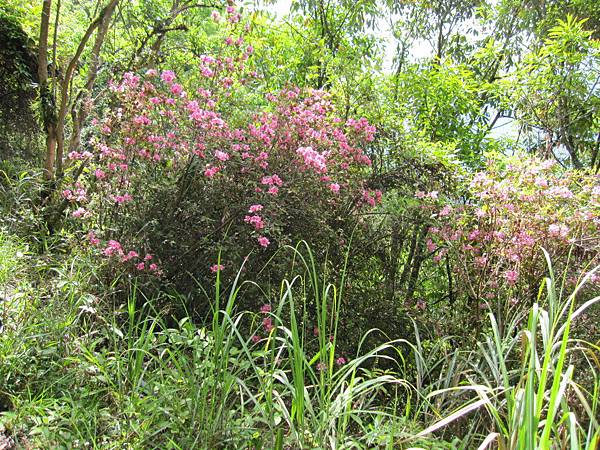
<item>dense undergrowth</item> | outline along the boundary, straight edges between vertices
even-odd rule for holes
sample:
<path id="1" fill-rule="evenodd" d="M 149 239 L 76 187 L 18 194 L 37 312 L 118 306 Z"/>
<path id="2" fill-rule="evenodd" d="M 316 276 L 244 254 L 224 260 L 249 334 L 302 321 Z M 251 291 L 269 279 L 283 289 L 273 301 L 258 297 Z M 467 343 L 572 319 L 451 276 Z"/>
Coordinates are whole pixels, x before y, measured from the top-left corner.
<path id="1" fill-rule="evenodd" d="M 449 337 L 423 346 L 418 328 L 410 341 L 392 340 L 370 349 L 360 345 L 357 354 L 341 356 L 336 348 L 337 316 L 343 294 L 341 287 L 327 283 L 307 246 L 286 249 L 298 258 L 298 276 L 282 281 L 277 297 L 266 291 L 261 312 L 240 311 L 235 305 L 246 286 L 235 284 L 212 300 L 216 313 L 201 326 L 184 317 L 177 321 L 155 309 L 161 299 L 145 297 L 133 282 L 122 304 L 115 305 L 98 295 L 93 263 L 86 251 L 49 261 L 41 258 L 16 236 L 2 232 L 0 239 L 3 331 L 0 335 L 1 421 L 4 433 L 26 448 L 349 448 L 476 448 L 595 448 L 598 444 L 598 346 L 571 337 L 571 327 L 599 298 L 576 302 L 576 292 L 560 295 L 560 282 L 551 274 L 541 285 L 538 301 L 527 316 L 513 317 L 500 335 L 497 317 L 489 313 L 489 325 L 474 349 L 453 349 Z M 310 326 L 294 306 L 316 298 L 317 327 Z M 575 290 L 580 290 L 593 274 L 589 272 Z"/>
<path id="2" fill-rule="evenodd" d="M 69 0 L 0 0 L 0 377 L 0 450 L 62 448 L 127 449 L 571 449 L 598 450 L 600 443 L 600 135 L 598 131 L 600 104 L 600 10 L 592 0 L 411 1 L 294 0 L 286 18 L 271 15 L 272 2 Z M 410 54 L 424 41 L 432 45 L 429 57 Z M 389 20 L 389 42 L 374 31 Z"/>

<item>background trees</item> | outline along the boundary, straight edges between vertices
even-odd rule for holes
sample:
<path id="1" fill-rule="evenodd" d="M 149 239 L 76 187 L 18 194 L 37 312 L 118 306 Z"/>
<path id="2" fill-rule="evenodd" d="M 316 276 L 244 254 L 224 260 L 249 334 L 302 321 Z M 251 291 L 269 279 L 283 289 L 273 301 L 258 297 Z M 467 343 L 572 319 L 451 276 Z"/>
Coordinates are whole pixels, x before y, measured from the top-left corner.
<path id="1" fill-rule="evenodd" d="M 377 128 L 376 134 L 361 146 L 371 166 L 351 171 L 366 192 L 383 192 L 383 203 L 373 211 L 354 209 L 360 193 L 351 194 L 343 208 L 326 219 L 333 233 L 346 215 L 359 226 L 362 244 L 356 244 L 349 269 L 356 278 L 355 295 L 376 300 L 387 311 L 414 310 L 432 295 L 455 301 L 461 269 L 449 258 L 436 265 L 430 230 L 439 212 L 430 209 L 431 195 L 453 207 L 474 201 L 465 188 L 475 172 L 485 167 L 490 155 L 524 153 L 558 161 L 564 169 L 586 169 L 596 172 L 600 168 L 598 118 L 599 59 L 593 25 L 599 13 L 590 3 L 532 2 L 413 2 L 406 4 L 365 2 L 313 1 L 292 2 L 291 14 L 281 19 L 268 14 L 269 3 L 257 8 L 188 0 L 51 2 L 37 4 L 2 5 L 4 22 L 12 31 L 3 49 L 5 87 L 22 101 L 5 110 L 13 118 L 16 105 L 32 125 L 34 113 L 38 115 L 37 135 L 46 134 L 46 152 L 29 150 L 32 155 L 45 154 L 45 174 L 52 183 L 44 192 L 43 216 L 51 233 L 59 230 L 74 211 L 62 191 L 77 192 L 97 168 L 94 163 L 100 145 L 113 145 L 118 153 L 127 142 L 110 142 L 113 131 L 106 120 L 124 108 L 107 87 L 121 84 L 124 72 L 141 74 L 176 69 L 177 84 L 188 100 L 199 87 L 217 112 L 235 131 L 240 124 L 263 120 L 280 107 L 268 100 L 270 95 L 312 88 L 327 90 L 338 121 L 348 124 L 362 117 Z M 153 230 L 152 247 L 178 241 L 165 222 L 155 231 L 149 209 L 142 209 L 121 218 L 136 224 L 137 244 L 151 248 L 138 234 L 140 230 Z M 206 161 L 192 164 L 170 186 L 177 191 L 205 196 L 218 195 L 189 180 L 220 166 Z M 159 132 L 169 142 L 188 135 L 181 148 L 205 144 L 183 116 Z M 301 227 L 289 235 L 290 225 L 303 217 L 297 202 L 282 203 L 278 215 L 287 217 L 276 233 L 301 239 Z M 230 145 L 246 145 L 258 155 L 259 149 L 244 137 L 239 143 L 217 141 L 226 153 Z M 324 153 L 326 146 L 298 138 L 296 145 Z M 238 234 L 220 234 L 206 247 L 215 249 Z M 339 253 L 331 239 L 321 241 L 322 255 Z M 173 169 L 164 161 L 166 171 L 152 175 L 162 185 Z M 411 58 L 410 49 L 419 44 L 430 52 Z M 105 228 L 107 240 L 115 230 L 108 222 L 92 222 Z M 228 222 L 230 214 L 223 210 L 210 220 Z M 190 216 L 202 223 L 207 213 L 199 210 Z M 342 226 L 346 231 L 335 239 L 348 240 L 349 222 Z M 160 202 L 181 202 L 167 194 Z M 33 86 L 37 86 L 37 104 L 32 104 Z M 175 279 L 187 278 L 188 274 L 171 272 Z M 385 45 L 395 40 L 396 55 Z M 130 161 L 131 171 L 138 170 L 140 162 Z M 274 133 L 286 130 L 282 121 Z M 159 131 L 146 129 L 152 139 Z M 268 146 L 262 149 L 268 155 L 274 149 Z M 393 68 L 385 69 L 393 55 Z M 132 108 L 142 100 L 132 98 Z M 75 210 L 86 206 L 75 201 Z M 116 195 L 129 191 L 124 185 Z M 198 232 L 190 223 L 191 236 Z"/>
<path id="2" fill-rule="evenodd" d="M 289 14 L 273 15 L 274 5 L 192 0 L 43 0 L 36 2 L 0 1 L 0 256 L 14 268 L 25 254 L 35 268 L 17 296 L 9 272 L 0 270 L 14 314 L 29 326 L 12 327 L 9 339 L 0 334 L 0 351 L 11 363 L 0 368 L 10 381 L 0 385 L 0 404 L 17 408 L 18 399 L 66 399 L 103 411 L 97 429 L 82 418 L 88 434 L 99 430 L 105 440 L 168 447 L 171 432 L 192 448 L 199 439 L 189 431 L 201 423 L 207 440 L 217 446 L 320 446 L 319 438 L 335 445 L 388 445 L 381 430 L 388 429 L 389 445 L 402 445 L 440 428 L 440 411 L 471 411 L 473 404 L 489 407 L 445 433 L 468 447 L 493 438 L 515 448 L 540 430 L 536 422 L 555 412 L 545 400 L 563 408 L 564 415 L 545 426 L 561 444 L 598 433 L 593 398 L 597 398 L 597 271 L 600 222 L 599 7 L 593 1 L 379 1 L 293 0 Z M 54 369 L 51 390 L 42 390 L 44 371 L 29 370 L 17 352 Z M 570 312 L 575 315 L 573 348 L 560 344 Z M 399 339 L 348 365 L 349 356 L 390 339 Z M 528 394 L 528 432 L 521 429 L 523 390 Z M 549 270 L 543 248 L 555 265 L 542 296 L 539 284 Z M 46 448 L 71 439 L 47 433 Z M 164 402 L 172 403 L 175 421 L 165 417 Z M 33 291 L 40 293 L 35 302 L 19 302 Z M 120 433 L 125 422 L 137 424 L 134 431 Z M 404 421 L 426 431 L 405 430 Z M 148 404 L 153 413 L 139 420 Z"/>

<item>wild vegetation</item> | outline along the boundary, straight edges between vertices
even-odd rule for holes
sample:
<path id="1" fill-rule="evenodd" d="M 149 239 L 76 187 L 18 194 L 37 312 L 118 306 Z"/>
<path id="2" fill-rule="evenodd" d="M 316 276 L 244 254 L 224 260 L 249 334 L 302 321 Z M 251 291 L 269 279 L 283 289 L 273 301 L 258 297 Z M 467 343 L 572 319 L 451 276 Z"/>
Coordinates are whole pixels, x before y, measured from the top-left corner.
<path id="1" fill-rule="evenodd" d="M 0 2 L 0 450 L 20 448 L 315 449 L 361 448 L 597 449 L 600 445 L 600 114 L 600 6 L 592 0 L 412 1 L 293 0 L 290 4 L 179 0 L 45 0 Z"/>

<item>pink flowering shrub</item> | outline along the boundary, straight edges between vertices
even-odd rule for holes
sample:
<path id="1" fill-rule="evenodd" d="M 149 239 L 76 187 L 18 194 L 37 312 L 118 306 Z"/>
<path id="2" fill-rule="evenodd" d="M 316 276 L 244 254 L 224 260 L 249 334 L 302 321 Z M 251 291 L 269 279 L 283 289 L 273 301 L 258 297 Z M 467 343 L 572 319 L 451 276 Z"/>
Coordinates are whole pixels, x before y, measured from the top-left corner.
<path id="1" fill-rule="evenodd" d="M 337 235 L 351 233 L 355 212 L 377 205 L 382 193 L 363 188 L 370 161 L 363 151 L 364 144 L 374 139 L 375 128 L 363 119 L 343 120 L 337 115 L 329 94 L 322 91 L 304 91 L 294 88 L 266 94 L 261 107 L 249 109 L 239 106 L 244 87 L 259 75 L 250 69 L 251 46 L 243 45 L 243 38 L 232 36 L 219 56 L 201 56 L 198 61 L 198 83 L 188 87 L 176 72 L 150 70 L 142 75 L 128 73 L 111 85 L 114 97 L 111 109 L 96 121 L 97 135 L 92 151 L 69 156 L 76 163 L 87 165 L 82 176 L 62 196 L 73 205 L 73 213 L 93 237 L 89 241 L 106 257 L 135 270 L 151 271 L 177 281 L 211 277 L 219 248 L 223 250 L 222 277 L 231 276 L 244 257 L 252 253 L 249 270 L 255 270 L 270 257 L 278 246 L 306 239 L 326 251 L 329 242 L 338 242 Z M 143 254 L 156 255 L 156 261 L 148 265 Z"/>
<path id="2" fill-rule="evenodd" d="M 426 244 L 436 263 L 450 257 L 459 291 L 471 301 L 470 306 L 476 310 L 488 304 L 497 305 L 496 301 L 513 300 L 502 306 L 511 307 L 522 301 L 525 308 L 536 298 L 541 281 L 548 273 L 542 247 L 549 252 L 557 277 L 567 270 L 567 282 L 572 285 L 592 264 L 598 264 L 600 217 L 600 189 L 598 176 L 575 172 L 563 172 L 550 161 L 527 158 L 520 160 L 512 159 L 505 165 L 497 161 L 490 162 L 485 172 L 476 173 L 468 187 L 473 201 L 466 204 L 430 204 L 438 223 L 429 229 L 431 235 Z M 596 278 L 596 289 L 600 286 Z"/>

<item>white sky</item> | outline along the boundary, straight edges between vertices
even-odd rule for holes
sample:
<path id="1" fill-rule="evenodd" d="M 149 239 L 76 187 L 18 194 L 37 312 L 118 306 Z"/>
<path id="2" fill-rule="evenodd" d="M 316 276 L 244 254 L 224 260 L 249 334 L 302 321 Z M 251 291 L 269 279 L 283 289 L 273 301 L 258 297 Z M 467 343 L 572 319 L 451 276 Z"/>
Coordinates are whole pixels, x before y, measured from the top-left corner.
<path id="1" fill-rule="evenodd" d="M 378 33 L 375 34 L 384 40 L 384 70 L 389 71 L 392 69 L 393 59 L 395 55 L 396 45 L 389 24 L 386 20 L 380 20 L 378 26 Z M 290 11 L 292 0 L 277 0 L 275 4 L 271 5 L 266 9 L 274 14 L 280 19 L 284 18 Z M 425 41 L 417 41 L 413 46 L 411 53 L 412 59 L 417 59 L 425 57 L 429 55 L 431 51 L 431 46 Z"/>

